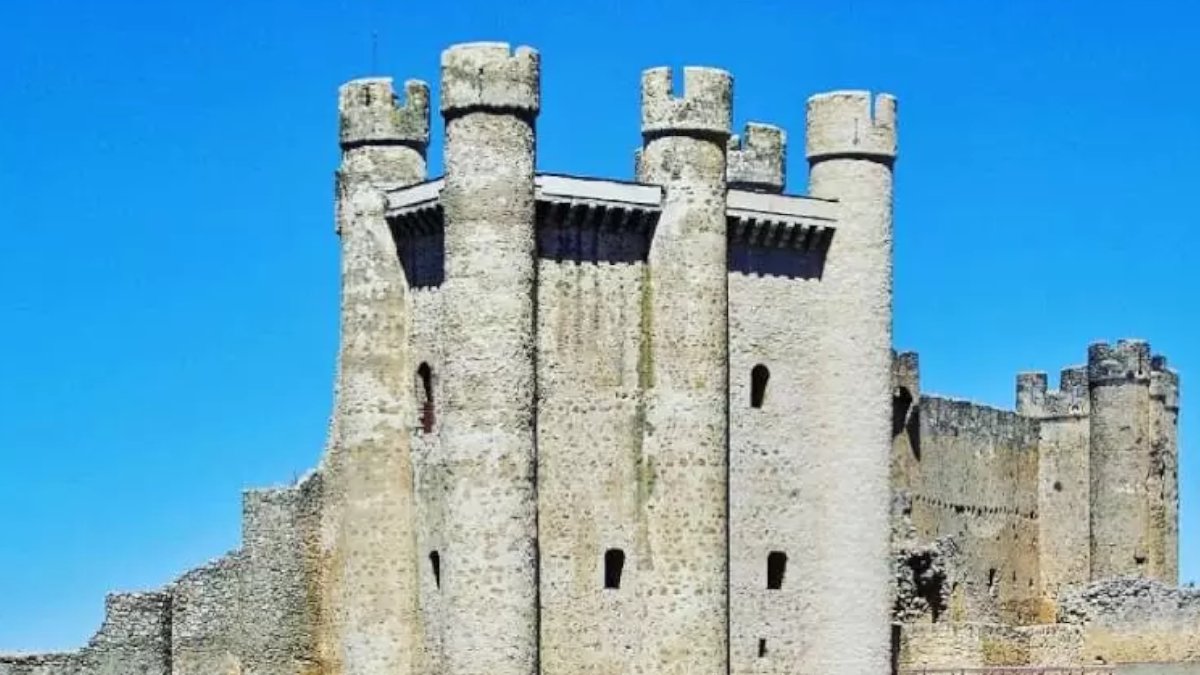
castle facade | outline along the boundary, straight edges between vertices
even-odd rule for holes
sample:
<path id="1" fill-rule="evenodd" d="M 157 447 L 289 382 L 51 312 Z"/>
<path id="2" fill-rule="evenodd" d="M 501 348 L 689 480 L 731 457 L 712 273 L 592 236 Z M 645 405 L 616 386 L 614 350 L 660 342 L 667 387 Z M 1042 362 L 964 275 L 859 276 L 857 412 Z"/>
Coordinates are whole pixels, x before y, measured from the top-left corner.
<path id="1" fill-rule="evenodd" d="M 479 42 L 452 47 L 441 55 L 444 177 L 427 176 L 431 97 L 425 83 L 364 78 L 341 87 L 336 222 L 341 248 L 341 341 L 331 434 L 320 466 L 293 486 L 245 493 L 243 546 L 155 592 L 110 595 L 106 622 L 86 648 L 67 654 L 0 657 L 0 675 L 425 674 L 501 675 L 795 673 L 878 675 L 898 665 L 965 665 L 990 658 L 952 630 L 1026 646 L 1023 659 L 1082 660 L 1084 629 L 1059 621 L 1059 592 L 1123 574 L 1175 583 L 1177 377 L 1139 341 L 1091 347 L 1086 371 L 1070 370 L 1054 392 L 1043 375 L 1021 376 L 1015 413 L 920 395 L 915 355 L 892 352 L 892 190 L 896 148 L 896 99 L 848 90 L 809 98 L 805 138 L 809 196 L 785 194 L 785 131 L 757 122 L 732 135 L 733 77 L 717 68 L 685 68 L 680 90 L 665 67 L 642 73 L 640 147 L 633 181 L 539 173 L 534 162 L 540 99 L 540 56 L 529 48 Z M 1052 624 L 1056 649 L 1031 650 L 1029 633 L 999 634 L 1032 624 Z"/>

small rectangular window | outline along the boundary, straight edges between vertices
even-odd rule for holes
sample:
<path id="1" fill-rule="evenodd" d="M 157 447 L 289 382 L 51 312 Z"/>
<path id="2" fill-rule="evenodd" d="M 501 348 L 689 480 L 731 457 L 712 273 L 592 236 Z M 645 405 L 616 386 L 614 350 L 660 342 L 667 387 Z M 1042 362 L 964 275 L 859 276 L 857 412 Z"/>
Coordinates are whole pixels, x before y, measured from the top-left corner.
<path id="1" fill-rule="evenodd" d="M 622 581 L 623 568 L 625 561 L 625 553 L 620 549 L 608 549 L 604 555 L 604 587 L 607 589 L 619 589 Z"/>
<path id="2" fill-rule="evenodd" d="M 777 590 L 781 588 L 785 576 L 787 561 L 787 557 L 786 553 L 779 551 L 773 551 L 768 554 L 767 569 L 767 588 L 770 590 Z"/>
<path id="3" fill-rule="evenodd" d="M 751 407 L 757 409 L 762 408 L 770 375 L 769 369 L 764 364 L 758 364 L 751 369 Z"/>

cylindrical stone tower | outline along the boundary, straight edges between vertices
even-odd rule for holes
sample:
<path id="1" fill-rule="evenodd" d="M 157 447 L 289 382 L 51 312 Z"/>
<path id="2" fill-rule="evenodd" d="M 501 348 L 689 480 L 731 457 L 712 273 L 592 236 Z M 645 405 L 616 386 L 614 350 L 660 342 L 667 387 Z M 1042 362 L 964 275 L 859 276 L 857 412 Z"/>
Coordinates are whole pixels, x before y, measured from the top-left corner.
<path id="1" fill-rule="evenodd" d="M 340 89 L 342 163 L 338 171 L 337 226 L 341 241 L 341 334 L 335 408 L 328 453 L 324 460 L 326 506 L 322 521 L 322 553 L 328 576 L 322 593 L 326 617 L 321 651 L 331 673 L 413 673 L 421 651 L 413 497 L 413 475 L 408 426 L 415 417 L 412 372 L 407 353 L 408 289 L 385 216 L 384 189 L 416 183 L 425 178 L 429 120 L 428 86 L 421 82 L 406 82 L 406 101 L 398 104 L 390 79 L 367 79 L 350 82 Z"/>
<path id="2" fill-rule="evenodd" d="M 1150 352 L 1147 342 L 1120 340 L 1115 345 L 1096 343 L 1088 347 L 1088 377 L 1090 390 L 1091 578 L 1095 580 L 1122 575 L 1147 576 L 1149 557 L 1149 501 L 1147 486 L 1150 464 Z"/>
<path id="3" fill-rule="evenodd" d="M 816 531 L 831 533 L 813 542 L 807 554 L 818 578 L 808 580 L 814 592 L 812 622 L 806 626 L 812 648 L 797 671 L 839 675 L 864 675 L 886 672 L 889 667 L 891 576 L 889 566 L 889 451 L 891 440 L 892 201 L 894 160 L 896 156 L 896 100 L 885 93 L 872 100 L 868 92 L 848 91 L 818 95 L 808 100 L 806 148 L 810 167 L 809 186 L 812 196 L 839 200 L 839 216 L 820 282 L 828 301 L 820 319 L 827 324 L 810 358 L 819 390 L 810 392 L 809 416 L 816 416 L 822 442 L 804 450 L 823 487 L 820 494 L 806 495 L 823 521 L 815 524 Z"/>
<path id="4" fill-rule="evenodd" d="M 443 410 L 440 437 L 446 475 L 446 529 L 441 560 L 445 614 L 444 657 L 446 672 L 456 675 L 530 675 L 537 670 L 537 583 L 534 407 L 535 397 L 534 337 L 535 269 L 534 122 L 539 109 L 539 55 L 525 46 L 512 51 L 503 42 L 453 46 L 442 54 L 441 110 L 445 120 L 445 182 L 441 197 L 445 221 L 444 341 Z"/>
<path id="5" fill-rule="evenodd" d="M 664 186 L 662 210 L 649 254 L 648 301 L 643 303 L 647 350 L 644 362 L 645 427 L 640 468 L 642 537 L 637 553 L 637 587 L 643 608 L 642 649 L 635 672 L 653 674 L 717 675 L 727 673 L 728 653 L 728 450 L 728 330 L 726 192 L 726 146 L 730 133 L 732 109 L 732 78 L 726 71 L 703 68 L 685 68 L 683 93 L 673 93 L 669 68 L 648 69 L 642 77 L 642 129 L 644 144 L 638 164 L 640 181 Z"/>
<path id="6" fill-rule="evenodd" d="M 1151 525 L 1151 563 L 1153 576 L 1171 585 L 1178 584 L 1178 463 L 1177 426 L 1179 406 L 1178 389 L 1178 374 L 1167 366 L 1166 357 L 1154 356 L 1151 362 L 1150 398 L 1151 402 L 1151 467 L 1149 488 Z"/>

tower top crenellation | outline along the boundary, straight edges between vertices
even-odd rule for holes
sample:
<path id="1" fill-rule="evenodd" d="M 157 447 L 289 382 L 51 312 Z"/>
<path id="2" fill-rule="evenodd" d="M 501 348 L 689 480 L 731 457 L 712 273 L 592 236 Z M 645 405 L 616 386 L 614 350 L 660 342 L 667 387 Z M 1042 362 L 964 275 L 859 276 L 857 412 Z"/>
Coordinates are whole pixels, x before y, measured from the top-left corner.
<path id="1" fill-rule="evenodd" d="M 807 101 L 806 150 L 809 161 L 841 157 L 873 159 L 889 163 L 895 159 L 897 152 L 896 118 L 897 102 L 894 96 L 885 93 L 875 96 L 873 102 L 869 91 L 834 91 L 813 96 Z"/>
<path id="2" fill-rule="evenodd" d="M 731 136 L 728 143 L 727 162 L 728 183 L 730 187 L 780 194 L 785 188 L 786 141 L 786 132 L 778 126 L 754 122 L 749 122 L 742 135 Z"/>
<path id="3" fill-rule="evenodd" d="M 1028 417 L 1041 418 L 1086 417 L 1090 409 L 1088 387 L 1088 375 L 1086 366 L 1071 366 L 1061 370 L 1058 389 L 1049 389 L 1047 373 L 1040 371 L 1019 373 L 1017 377 L 1017 412 Z"/>
<path id="4" fill-rule="evenodd" d="M 513 50 L 507 42 L 478 42 L 454 45 L 443 52 L 441 58 L 441 112 L 446 118 L 478 110 L 509 111 L 528 117 L 534 117 L 540 109 L 540 57 L 537 51 L 527 46 L 520 46 Z"/>
<path id="5" fill-rule="evenodd" d="M 364 145 L 407 145 L 423 152 L 429 141 L 430 113 L 428 83 L 416 80 L 405 81 L 403 101 L 396 96 L 391 77 L 378 77 L 353 80 L 341 86 L 339 92 L 340 145 L 344 151 Z"/>
<path id="6" fill-rule="evenodd" d="M 1166 408 L 1173 410 L 1179 410 L 1179 377 L 1177 371 L 1168 367 L 1166 356 L 1156 355 L 1151 358 L 1150 394 L 1152 398 L 1161 400 Z"/>
<path id="7" fill-rule="evenodd" d="M 1122 339 L 1113 344 L 1105 342 L 1095 342 L 1088 346 L 1088 380 L 1091 386 L 1137 381 L 1146 383 L 1150 376 L 1151 357 L 1149 343 L 1143 340 Z"/>
<path id="8" fill-rule="evenodd" d="M 643 71 L 641 85 L 641 115 L 643 136 L 647 138 L 666 135 L 693 135 L 718 137 L 724 142 L 731 132 L 732 120 L 733 79 L 730 73 L 721 69 L 702 67 L 684 67 L 684 92 L 674 92 L 672 80 L 672 70 L 666 66 Z"/>

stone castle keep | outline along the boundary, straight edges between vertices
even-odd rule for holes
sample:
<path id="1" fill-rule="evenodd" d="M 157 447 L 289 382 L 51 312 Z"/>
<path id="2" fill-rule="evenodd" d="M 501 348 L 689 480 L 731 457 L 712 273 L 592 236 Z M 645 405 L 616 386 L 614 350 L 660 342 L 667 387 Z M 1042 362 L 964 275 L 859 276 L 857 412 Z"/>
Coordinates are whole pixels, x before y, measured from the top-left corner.
<path id="1" fill-rule="evenodd" d="M 0 656 L 0 675 L 497 675 L 798 673 L 828 675 L 879 675 L 900 668 L 1200 660 L 1200 596 L 1176 587 L 1178 376 L 1140 340 L 1090 346 L 1086 365 L 1064 370 L 1057 390 L 1039 373 L 1018 376 L 1015 412 L 920 394 L 916 354 L 892 352 L 892 179 L 896 153 L 896 100 L 855 91 L 824 93 L 807 100 L 808 197 L 785 194 L 783 129 L 755 122 L 731 136 L 732 76 L 718 69 L 686 68 L 680 91 L 665 67 L 641 75 L 641 146 L 633 181 L 538 173 L 534 161 L 540 98 L 540 56 L 529 48 L 478 42 L 443 52 L 440 95 L 445 176 L 427 177 L 430 88 L 414 80 L 395 93 L 390 79 L 359 79 L 341 87 L 336 217 L 342 264 L 341 346 L 329 442 L 319 467 L 292 486 L 245 492 L 242 547 L 152 592 L 110 594 L 104 624 L 85 648 L 65 654 Z"/>

